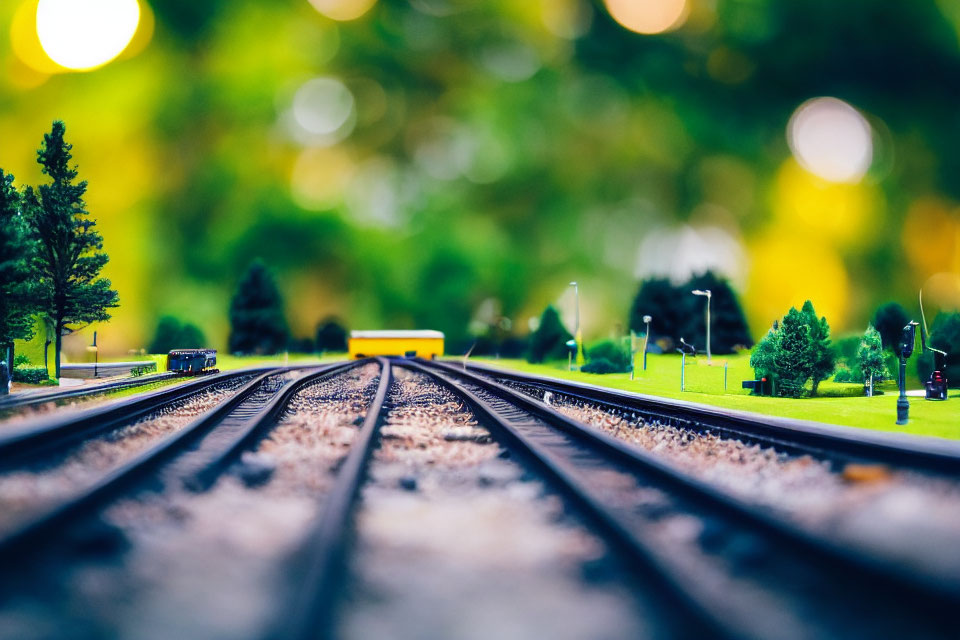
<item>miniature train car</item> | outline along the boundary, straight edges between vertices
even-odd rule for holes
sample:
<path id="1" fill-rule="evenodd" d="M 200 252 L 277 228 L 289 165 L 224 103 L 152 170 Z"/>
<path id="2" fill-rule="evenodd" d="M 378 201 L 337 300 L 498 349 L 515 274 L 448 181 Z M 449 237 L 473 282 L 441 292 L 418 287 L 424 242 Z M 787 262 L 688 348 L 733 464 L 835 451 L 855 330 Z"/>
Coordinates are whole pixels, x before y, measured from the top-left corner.
<path id="1" fill-rule="evenodd" d="M 217 351 L 213 349 L 179 349 L 168 352 L 167 361 L 167 370 L 187 374 L 212 373 L 218 372 L 215 368 L 217 361 L 216 357 Z"/>
<path id="2" fill-rule="evenodd" d="M 356 359 L 374 356 L 415 356 L 431 359 L 444 354 L 444 335 L 441 331 L 427 330 L 409 330 L 403 331 L 389 330 L 379 331 L 352 331 L 348 341 L 349 357 Z"/>

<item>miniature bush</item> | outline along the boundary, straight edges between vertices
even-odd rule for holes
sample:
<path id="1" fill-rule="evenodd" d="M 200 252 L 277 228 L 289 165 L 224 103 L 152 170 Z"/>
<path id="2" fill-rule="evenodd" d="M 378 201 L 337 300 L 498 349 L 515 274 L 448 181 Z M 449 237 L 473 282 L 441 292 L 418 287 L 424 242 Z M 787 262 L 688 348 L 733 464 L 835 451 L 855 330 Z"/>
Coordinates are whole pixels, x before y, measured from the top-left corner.
<path id="1" fill-rule="evenodd" d="M 18 367 L 13 369 L 12 376 L 13 381 L 16 382 L 31 384 L 39 384 L 45 382 L 49 377 L 47 369 L 41 367 L 39 368 Z"/>
<path id="2" fill-rule="evenodd" d="M 17 354 L 14 358 L 14 367 L 28 367 L 31 363 L 29 358 L 24 354 Z"/>
<path id="3" fill-rule="evenodd" d="M 585 365 L 581 369 L 582 372 L 596 374 L 601 374 L 620 373 L 624 371 L 622 367 L 604 358 L 595 358 L 597 359 L 592 359 Z"/>
<path id="4" fill-rule="evenodd" d="M 616 341 L 612 340 L 606 340 L 597 343 L 588 349 L 587 354 L 588 364 L 581 369 L 584 371 L 598 373 L 623 372 L 629 371 L 631 366 L 629 349 Z M 610 366 L 614 368 L 614 371 L 587 371 L 587 366 L 594 361 L 605 361 Z"/>
<path id="5" fill-rule="evenodd" d="M 326 319 L 318 326 L 316 334 L 315 346 L 316 350 L 321 352 L 328 351 L 340 352 L 347 351 L 347 331 L 341 323 L 334 318 L 331 317 Z"/>
<path id="6" fill-rule="evenodd" d="M 156 354 L 163 354 L 175 349 L 200 348 L 206 347 L 206 339 L 202 331 L 192 323 L 183 323 L 175 317 L 167 315 L 160 318 L 153 339 L 148 348 L 148 352 Z"/>

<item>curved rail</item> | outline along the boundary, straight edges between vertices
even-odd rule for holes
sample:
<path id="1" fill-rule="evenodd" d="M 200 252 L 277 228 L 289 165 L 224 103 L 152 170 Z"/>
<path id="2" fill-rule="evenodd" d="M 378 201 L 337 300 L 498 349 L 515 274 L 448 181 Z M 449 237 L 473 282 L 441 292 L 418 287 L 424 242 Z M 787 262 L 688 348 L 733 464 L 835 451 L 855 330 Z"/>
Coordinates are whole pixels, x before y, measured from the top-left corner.
<path id="1" fill-rule="evenodd" d="M 853 461 L 876 462 L 928 472 L 960 476 L 960 442 L 932 437 L 872 431 L 852 427 L 765 416 L 682 401 L 622 391 L 531 374 L 521 374 L 499 368 L 469 363 L 468 370 L 490 377 L 562 394 L 583 401 L 607 406 L 625 414 L 714 434 L 748 443 L 774 447 L 783 452 L 811 455 L 819 459 L 842 463 Z M 435 363 L 449 371 L 463 371 L 463 367 L 444 363 Z"/>
<path id="2" fill-rule="evenodd" d="M 432 376 L 465 400 L 479 416 L 494 423 L 522 451 L 535 459 L 641 566 L 653 571 L 681 604 L 715 634 L 731 637 L 769 637 L 787 622 L 794 637 L 817 637 L 819 631 L 805 627 L 807 620 L 792 620 L 792 610 L 812 605 L 792 602 L 791 578 L 763 565 L 774 565 L 794 570 L 798 559 L 803 558 L 799 573 L 815 584 L 810 593 L 816 607 L 825 609 L 849 629 L 853 623 L 843 611 L 847 605 L 869 608 L 874 599 L 911 612 L 909 618 L 939 633 L 949 626 L 950 614 L 960 600 L 956 586 L 912 574 L 909 570 L 812 535 L 679 472 L 645 452 L 570 419 L 542 403 L 492 381 L 450 366 L 417 364 L 412 367 Z M 748 569 L 753 584 L 763 586 L 761 592 L 786 586 L 769 606 L 758 611 L 737 600 L 738 593 L 711 590 L 684 566 L 683 560 L 662 552 L 644 520 L 590 483 L 590 478 L 604 475 L 609 468 L 637 478 L 637 486 L 655 490 L 669 497 L 668 511 L 693 516 L 722 539 L 748 541 L 751 547 L 768 550 L 761 566 Z"/>
<path id="3" fill-rule="evenodd" d="M 218 470 L 222 470 L 231 453 L 237 451 L 241 442 L 247 442 L 250 434 L 264 428 L 264 421 L 277 416 L 295 392 L 304 385 L 357 366 L 359 362 L 329 365 L 294 381 L 275 385 L 265 393 L 259 393 L 269 379 L 284 374 L 285 370 L 267 372 L 250 381 L 236 393 L 186 426 L 106 474 L 88 487 L 33 516 L 0 538 L 0 560 L 21 559 L 58 534 L 64 525 L 86 515 L 117 497 L 148 475 L 168 462 L 165 477 L 189 483 L 199 477 L 208 479 L 211 465 Z M 207 446 L 204 440 L 194 447 L 196 442 L 232 418 L 235 423 L 224 443 L 218 440 Z"/>
<path id="4" fill-rule="evenodd" d="M 325 498 L 324 507 L 301 552 L 306 566 L 305 576 L 281 621 L 267 637 L 278 640 L 326 640 L 333 637 L 332 608 L 338 594 L 336 587 L 354 507 L 380 427 L 383 423 L 387 395 L 392 379 L 391 363 L 385 359 L 377 358 L 381 365 L 381 373 L 376 395 L 367 412 L 362 426 L 347 456 L 339 468 L 334 486 Z"/>

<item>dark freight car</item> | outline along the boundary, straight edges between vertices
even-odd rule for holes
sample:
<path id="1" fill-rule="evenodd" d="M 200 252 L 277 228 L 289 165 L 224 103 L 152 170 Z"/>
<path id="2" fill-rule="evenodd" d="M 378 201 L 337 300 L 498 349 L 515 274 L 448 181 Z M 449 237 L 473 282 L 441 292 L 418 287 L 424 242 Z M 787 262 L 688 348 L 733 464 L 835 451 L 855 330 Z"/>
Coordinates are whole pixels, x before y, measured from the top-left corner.
<path id="1" fill-rule="evenodd" d="M 170 351 L 167 358 L 167 370 L 184 374 L 214 373 L 218 371 L 215 367 L 217 362 L 216 357 L 217 351 L 213 349 L 180 349 Z"/>

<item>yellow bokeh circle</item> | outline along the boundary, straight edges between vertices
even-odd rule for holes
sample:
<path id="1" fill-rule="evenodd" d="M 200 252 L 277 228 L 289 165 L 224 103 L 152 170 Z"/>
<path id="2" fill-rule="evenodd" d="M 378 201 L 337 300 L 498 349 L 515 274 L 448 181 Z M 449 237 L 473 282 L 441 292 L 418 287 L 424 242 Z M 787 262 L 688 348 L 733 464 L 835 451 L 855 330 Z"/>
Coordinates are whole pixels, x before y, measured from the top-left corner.
<path id="1" fill-rule="evenodd" d="M 688 0 L 604 0 L 607 9 L 612 18 L 626 29 L 638 33 L 648 35 L 661 33 L 677 29 L 685 23 L 690 11 Z"/>

